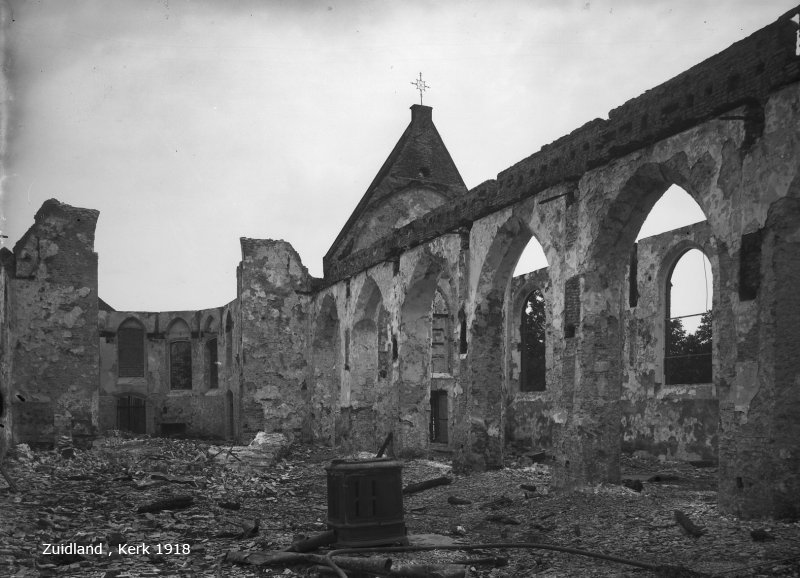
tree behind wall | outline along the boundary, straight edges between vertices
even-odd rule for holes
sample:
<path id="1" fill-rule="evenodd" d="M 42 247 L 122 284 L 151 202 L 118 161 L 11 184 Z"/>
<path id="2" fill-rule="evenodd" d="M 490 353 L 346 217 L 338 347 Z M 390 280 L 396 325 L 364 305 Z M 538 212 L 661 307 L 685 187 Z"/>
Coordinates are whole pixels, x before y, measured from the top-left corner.
<path id="1" fill-rule="evenodd" d="M 534 289 L 529 295 L 523 308 L 520 332 L 521 336 L 521 362 L 520 385 L 521 391 L 542 391 L 546 390 L 545 343 L 545 328 L 546 322 L 544 297 L 540 289 Z"/>
<path id="2" fill-rule="evenodd" d="M 682 319 L 677 318 L 668 320 L 667 347 L 665 358 L 665 381 L 667 385 L 676 384 L 712 383 L 712 310 L 702 313 L 700 325 L 694 333 L 687 333 L 683 326 Z"/>

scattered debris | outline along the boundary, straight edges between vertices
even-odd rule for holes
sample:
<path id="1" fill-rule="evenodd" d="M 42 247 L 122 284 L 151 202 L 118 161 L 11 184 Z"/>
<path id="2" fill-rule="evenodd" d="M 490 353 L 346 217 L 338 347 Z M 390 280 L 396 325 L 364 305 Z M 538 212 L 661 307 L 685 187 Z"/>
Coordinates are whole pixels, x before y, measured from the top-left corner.
<path id="1" fill-rule="evenodd" d="M 332 529 L 314 536 L 308 537 L 301 540 L 293 542 L 287 551 L 294 552 L 309 552 L 318 549 L 318 548 L 332 544 L 336 541 L 336 533 Z"/>
<path id="2" fill-rule="evenodd" d="M 481 509 L 489 509 L 496 510 L 508 507 L 513 505 L 514 503 L 512 499 L 504 495 L 503 495 L 493 500 L 485 503 L 480 506 Z"/>
<path id="3" fill-rule="evenodd" d="M 447 502 L 452 505 L 467 505 L 472 504 L 472 501 L 466 498 L 453 495 L 447 497 Z"/>
<path id="4" fill-rule="evenodd" d="M 170 510 L 187 508 L 194 502 L 194 498 L 191 496 L 174 496 L 169 498 L 155 501 L 138 507 L 137 509 L 137 513 L 148 513 L 159 512 L 163 510 Z"/>
<path id="5" fill-rule="evenodd" d="M 652 483 L 677 482 L 681 480 L 680 476 L 669 474 L 657 474 L 651 477 L 646 481 Z"/>
<path id="6" fill-rule="evenodd" d="M 520 525 L 520 522 L 514 518 L 506 515 L 498 514 L 487 515 L 485 519 L 488 521 L 500 523 L 510 525 Z"/>
<path id="7" fill-rule="evenodd" d="M 688 534 L 695 537 L 699 537 L 705 534 L 705 529 L 696 526 L 689 518 L 686 514 L 679 510 L 675 510 L 674 513 L 675 519 L 678 523 L 685 531 Z"/>
<path id="8" fill-rule="evenodd" d="M 451 477 L 442 476 L 424 481 L 407 485 L 402 491 L 403 494 L 411 494 L 423 491 L 438 486 L 451 484 L 453 480 Z"/>
<path id="9" fill-rule="evenodd" d="M 755 529 L 750 532 L 750 535 L 753 540 L 758 542 L 773 541 L 776 539 L 774 535 L 770 534 L 766 529 L 760 528 L 759 529 Z"/>
<path id="10" fill-rule="evenodd" d="M 0 576 L 45 575 L 74 578 L 86 576 L 228 576 L 235 578 L 275 575 L 288 578 L 313 575 L 314 561 L 263 566 L 232 562 L 237 555 L 249 560 L 250 552 L 280 553 L 284 550 L 304 549 L 322 556 L 330 544 L 314 545 L 314 540 L 329 541 L 326 465 L 343 456 L 328 448 L 295 445 L 267 468 L 259 469 L 216 455 L 237 454 L 237 446 L 216 446 L 195 440 L 108 437 L 99 439 L 89 451 L 76 446 L 73 458 L 65 459 L 56 452 L 11 448 L 5 466 L 23 493 L 11 493 L 0 480 Z M 681 477 L 680 484 L 646 484 L 642 494 L 617 485 L 571 493 L 549 492 L 550 470 L 545 465 L 520 466 L 464 477 L 450 474 L 449 464 L 423 459 L 404 460 L 403 479 L 406 485 L 448 475 L 453 480 L 446 490 L 405 494 L 403 501 L 409 544 L 437 547 L 429 552 L 364 553 L 371 558 L 393 558 L 392 571 L 429 565 L 458 566 L 473 578 L 501 578 L 538 575 L 561 576 L 620 576 L 620 567 L 589 558 L 540 550 L 497 550 L 508 564 L 490 562 L 491 551 L 446 550 L 441 547 L 486 543 L 534 543 L 602 552 L 636 560 L 666 561 L 693 569 L 658 566 L 661 576 L 750 575 L 749 567 L 766 566 L 756 571 L 763 575 L 795 575 L 800 568 L 800 524 L 778 521 L 754 527 L 765 532 L 763 542 L 751 523 L 717 515 L 713 485 L 717 470 L 654 460 L 632 470 L 631 460 L 623 460 L 624 478 L 645 480 L 657 473 Z M 104 555 L 43 554 L 42 543 L 101 545 Z M 712 528 L 701 540 L 688 539 L 676 532 L 675 509 L 693 522 Z M 194 499 L 187 507 L 137 513 L 137 508 L 184 495 Z M 186 554 L 158 555 L 151 550 L 157 544 L 186 546 Z M 150 554 L 119 555 L 120 546 L 150 543 Z M 522 483 L 536 486 L 536 500 L 522 500 Z M 452 506 L 449 496 L 473 502 Z M 520 523 L 503 523 L 506 518 Z"/>
<path id="11" fill-rule="evenodd" d="M 642 481 L 637 479 L 625 479 L 622 481 L 622 485 L 627 488 L 631 489 L 637 492 L 641 492 L 644 488 Z"/>

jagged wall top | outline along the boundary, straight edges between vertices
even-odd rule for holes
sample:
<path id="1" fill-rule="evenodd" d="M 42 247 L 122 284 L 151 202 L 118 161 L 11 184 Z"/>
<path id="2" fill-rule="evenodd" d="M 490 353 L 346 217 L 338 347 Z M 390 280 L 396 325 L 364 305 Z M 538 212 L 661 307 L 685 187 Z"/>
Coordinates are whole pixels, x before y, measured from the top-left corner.
<path id="1" fill-rule="evenodd" d="M 757 135 L 763 120 L 763 105 L 770 93 L 783 86 L 800 80 L 800 57 L 795 53 L 797 25 L 790 19 L 800 11 L 799 6 L 767 26 L 677 76 L 610 111 L 608 119 L 595 119 L 500 173 L 495 181 L 487 181 L 471 190 L 468 195 L 448 205 L 438 208 L 369 247 L 336 261 L 327 256 L 323 261 L 326 283 L 333 283 L 375 264 L 395 257 L 405 249 L 466 225 L 479 218 L 560 183 L 577 181 L 586 171 L 696 125 L 725 112 L 745 105 L 746 114 L 741 118 L 749 135 Z"/>

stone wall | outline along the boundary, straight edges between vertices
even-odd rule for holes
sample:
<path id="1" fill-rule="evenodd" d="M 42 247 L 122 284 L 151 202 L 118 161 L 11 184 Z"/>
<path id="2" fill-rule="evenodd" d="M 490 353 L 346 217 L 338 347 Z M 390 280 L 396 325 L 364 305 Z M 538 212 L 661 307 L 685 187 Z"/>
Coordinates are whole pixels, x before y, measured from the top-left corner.
<path id="1" fill-rule="evenodd" d="M 705 383 L 667 385 L 664 378 L 666 294 L 669 274 L 672 268 L 686 250 L 701 249 L 712 263 L 709 273 L 716 282 L 719 270 L 716 241 L 712 237 L 707 223 L 703 222 L 640 240 L 636 247 L 636 304 L 628 308 L 623 318 L 624 329 L 622 407 L 622 450 L 626 452 L 644 452 L 654 457 L 695 461 L 716 461 L 719 415 L 719 403 L 716 387 L 712 381 Z M 699 291 L 703 279 L 696 282 Z M 717 285 L 716 298 L 719 299 L 719 290 Z"/>
<path id="2" fill-rule="evenodd" d="M 122 429 L 155 435 L 183 433 L 190 436 L 235 439 L 238 435 L 239 368 L 237 362 L 240 351 L 237 326 L 238 308 L 236 301 L 222 307 L 200 311 L 148 312 L 100 311 L 98 322 L 100 341 L 100 373 L 99 426 L 102 431 Z M 139 329 L 142 342 L 141 371 L 121 369 L 120 358 L 121 341 L 119 335 L 121 327 Z M 171 378 L 171 343 L 187 340 L 190 345 L 191 375 L 188 388 L 178 388 Z"/>
<path id="3" fill-rule="evenodd" d="M 524 448 L 552 450 L 553 413 L 554 409 L 552 397 L 553 383 L 553 336 L 551 320 L 552 312 L 550 307 L 551 289 L 547 269 L 541 269 L 514 278 L 509 288 L 509 297 L 506 301 L 505 319 L 506 317 L 508 368 L 508 392 L 506 412 L 505 433 L 507 443 L 517 444 Z M 545 314 L 547 321 L 545 336 L 545 345 L 546 387 L 544 391 L 523 391 L 520 385 L 521 377 L 521 354 L 522 342 L 520 328 L 523 311 L 528 296 L 535 289 L 541 290 L 545 299 Z"/>
<path id="4" fill-rule="evenodd" d="M 790 19 L 799 9 L 794 9 L 755 33 L 664 83 L 610 111 L 608 119 L 594 119 L 498 174 L 497 179 L 480 184 L 463 197 L 436 209 L 371 246 L 340 260 L 327 256 L 324 262 L 326 282 L 334 282 L 397 255 L 401 250 L 417 245 L 532 196 L 547 197 L 545 190 L 565 184 L 574 184 L 588 171 L 605 164 L 723 114 L 731 120 L 741 121 L 746 132 L 745 146 L 749 146 L 759 135 L 764 123 L 764 106 L 773 90 L 800 80 L 800 61 L 795 54 L 795 36 L 797 27 Z M 737 113 L 730 112 L 744 105 Z"/>
<path id="5" fill-rule="evenodd" d="M 242 340 L 241 362 L 242 372 L 242 441 L 249 441 L 258 431 L 281 432 L 292 438 L 302 436 L 306 420 L 308 393 L 307 370 L 308 308 L 310 303 L 311 279 L 295 250 L 286 241 L 262 240 L 241 238 L 242 260 L 239 273 L 239 310 Z"/>
<path id="6" fill-rule="evenodd" d="M 36 214 L 35 223 L 14 247 L 15 270 L 7 288 L 12 328 L 11 340 L 13 373 L 11 388 L 18 403 L 13 401 L 15 441 L 36 445 L 51 446 L 58 436 L 92 437 L 96 423 L 98 374 L 98 339 L 96 325 L 98 306 L 97 283 L 97 257 L 93 249 L 97 211 L 72 207 L 49 199 Z"/>
<path id="7" fill-rule="evenodd" d="M 9 298 L 9 272 L 6 267 L 10 257 L 11 273 L 13 275 L 13 254 L 6 249 L 2 249 L 0 256 L 0 465 L 12 442 L 13 420 L 13 414 L 11 410 L 12 394 L 11 382 L 12 378 L 12 352 L 10 347 L 11 335 L 10 312 L 8 308 Z"/>

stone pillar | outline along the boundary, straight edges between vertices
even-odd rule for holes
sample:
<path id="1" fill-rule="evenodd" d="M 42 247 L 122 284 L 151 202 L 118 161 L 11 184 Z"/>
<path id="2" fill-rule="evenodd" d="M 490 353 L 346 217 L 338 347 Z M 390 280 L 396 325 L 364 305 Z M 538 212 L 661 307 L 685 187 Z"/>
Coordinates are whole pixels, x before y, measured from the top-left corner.
<path id="1" fill-rule="evenodd" d="M 621 416 L 620 405 L 622 346 L 620 315 L 621 284 L 608 282 L 604 275 L 593 273 L 581 275 L 579 286 L 574 276 L 565 283 L 565 346 L 562 379 L 556 398 L 556 411 L 563 414 L 561 426 L 554 431 L 554 446 L 556 457 L 554 480 L 556 486 L 567 489 L 598 482 L 616 482 L 620 479 L 619 462 L 621 447 Z M 574 310 L 576 305 L 580 306 L 577 315 Z M 572 329 L 573 321 L 578 321 Z"/>
<path id="2" fill-rule="evenodd" d="M 753 264 L 753 258 L 743 259 L 741 267 L 756 272 L 758 279 L 749 278 L 745 271 L 740 277 L 740 300 L 756 299 L 754 305 L 740 305 L 739 325 L 749 330 L 739 330 L 737 372 L 729 397 L 721 406 L 719 501 L 722 510 L 748 518 L 768 517 L 797 519 L 800 515 L 800 386 L 800 235 L 800 198 L 784 198 L 773 204 L 761 233 L 760 262 Z"/>

